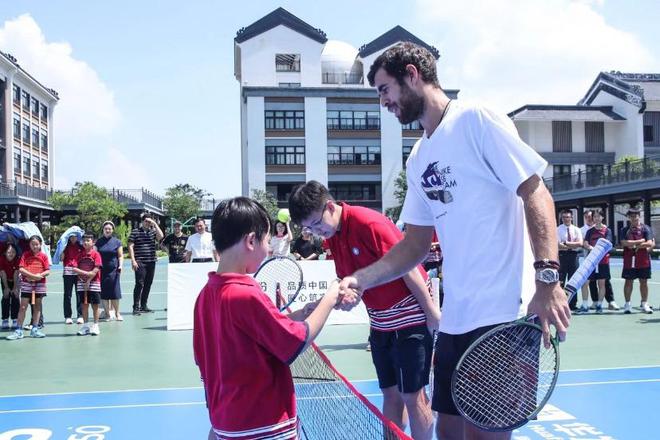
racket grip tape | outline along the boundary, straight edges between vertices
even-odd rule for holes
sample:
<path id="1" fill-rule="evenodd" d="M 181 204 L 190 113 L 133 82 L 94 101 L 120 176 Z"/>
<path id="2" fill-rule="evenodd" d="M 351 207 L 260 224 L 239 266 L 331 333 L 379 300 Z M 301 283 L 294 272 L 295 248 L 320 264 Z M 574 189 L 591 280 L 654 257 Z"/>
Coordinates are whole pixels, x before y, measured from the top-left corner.
<path id="1" fill-rule="evenodd" d="M 606 239 L 600 238 L 577 270 L 569 280 L 566 285 L 566 290 L 569 294 L 571 299 L 588 279 L 590 275 L 597 267 L 602 258 L 612 249 L 612 243 Z"/>

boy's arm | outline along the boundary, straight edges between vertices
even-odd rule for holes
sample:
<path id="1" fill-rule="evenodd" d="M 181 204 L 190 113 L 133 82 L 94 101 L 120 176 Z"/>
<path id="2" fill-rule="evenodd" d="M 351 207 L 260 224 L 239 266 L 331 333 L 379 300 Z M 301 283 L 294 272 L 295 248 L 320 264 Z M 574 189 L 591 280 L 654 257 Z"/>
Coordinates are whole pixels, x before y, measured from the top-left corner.
<path id="1" fill-rule="evenodd" d="M 326 293 L 315 308 L 305 320 L 308 326 L 308 335 L 305 344 L 300 353 L 307 349 L 313 342 L 320 332 L 329 315 L 336 305 L 339 297 L 339 285 L 337 282 L 333 282 Z"/>
<path id="2" fill-rule="evenodd" d="M 402 279 L 412 294 L 418 302 L 423 311 L 426 316 L 427 324 L 430 333 L 437 331 L 441 314 L 439 309 L 434 303 L 428 288 L 421 274 L 417 267 L 403 276 Z"/>

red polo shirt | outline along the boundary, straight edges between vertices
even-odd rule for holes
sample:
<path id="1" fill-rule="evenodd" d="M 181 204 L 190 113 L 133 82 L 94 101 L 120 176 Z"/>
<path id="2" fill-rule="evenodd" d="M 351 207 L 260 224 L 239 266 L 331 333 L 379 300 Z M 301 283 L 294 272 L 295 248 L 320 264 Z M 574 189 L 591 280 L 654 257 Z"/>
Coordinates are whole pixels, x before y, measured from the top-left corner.
<path id="1" fill-rule="evenodd" d="M 586 234 L 585 239 L 591 246 L 595 246 L 599 238 L 604 238 L 611 242 L 612 242 L 612 234 L 609 228 L 604 225 L 601 229 L 597 229 L 595 226 L 588 230 Z M 603 257 L 600 261 L 598 265 L 605 265 L 609 264 L 610 255 L 608 251 Z"/>
<path id="2" fill-rule="evenodd" d="M 342 212 L 339 231 L 327 241 L 334 258 L 337 276 L 342 278 L 377 261 L 402 239 L 403 235 L 387 217 L 369 208 L 349 205 L 341 202 Z M 370 317 L 371 327 L 384 331 L 391 331 L 426 323 L 425 314 L 401 277 L 391 282 L 364 291 L 363 299 Z M 426 280 L 426 273 L 421 265 L 417 267 Z M 394 309 L 398 313 L 391 313 Z"/>
<path id="3" fill-rule="evenodd" d="M 77 262 L 79 255 L 83 252 L 83 248 L 81 244 L 77 243 L 68 243 L 65 248 L 62 255 L 63 275 L 77 275 L 72 269 L 73 267 L 77 267 Z"/>
<path id="4" fill-rule="evenodd" d="M 193 345 L 195 360 L 200 370 L 205 389 L 208 409 L 212 426 L 219 438 L 247 439 L 269 437 L 294 438 L 286 436 L 297 431 L 297 419 L 293 380 L 288 366 L 300 353 L 306 342 L 308 331 L 306 323 L 293 321 L 278 311 L 253 278 L 247 275 L 210 273 L 208 282 L 197 298 L 194 311 Z"/>

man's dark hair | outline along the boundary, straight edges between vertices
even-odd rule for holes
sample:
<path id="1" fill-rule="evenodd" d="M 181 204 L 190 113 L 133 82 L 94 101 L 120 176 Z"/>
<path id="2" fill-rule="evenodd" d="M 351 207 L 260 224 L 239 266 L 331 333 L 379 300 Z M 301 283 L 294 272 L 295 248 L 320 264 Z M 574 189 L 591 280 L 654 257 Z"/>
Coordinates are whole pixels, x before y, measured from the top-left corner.
<path id="1" fill-rule="evenodd" d="M 403 78 L 408 75 L 406 68 L 407 64 L 415 66 L 424 82 L 432 85 L 437 88 L 440 88 L 436 68 L 436 59 L 430 51 L 423 47 L 410 42 L 402 42 L 388 49 L 379 56 L 376 59 L 371 66 L 367 76 L 370 86 L 374 86 L 376 72 L 382 67 L 387 74 L 395 78 L 399 84 L 403 84 Z"/>
<path id="2" fill-rule="evenodd" d="M 231 247 L 237 243 L 245 236 L 250 233 L 254 232 L 257 240 L 261 241 L 270 230 L 270 219 L 268 214 L 261 204 L 254 200 L 246 197 L 237 197 L 220 202 L 214 211 L 211 226 L 212 237 L 217 251 L 221 252 Z"/>
<path id="3" fill-rule="evenodd" d="M 592 215 L 592 217 L 594 212 L 593 209 L 588 209 L 583 212 L 583 216 L 590 215 Z"/>
<path id="4" fill-rule="evenodd" d="M 304 184 L 298 186 L 294 188 L 289 197 L 289 209 L 292 222 L 299 224 L 303 220 L 307 218 L 313 213 L 322 209 L 328 200 L 334 200 L 326 187 L 317 181 L 311 180 Z"/>
<path id="5" fill-rule="evenodd" d="M 143 221 L 148 218 L 152 218 L 152 215 L 150 213 L 146 212 L 142 214 L 141 213 L 140 220 Z"/>
<path id="6" fill-rule="evenodd" d="M 195 222 L 192 224 L 196 225 L 199 221 L 200 223 L 200 221 L 205 223 L 205 219 L 202 217 L 198 217 L 193 221 Z"/>
<path id="7" fill-rule="evenodd" d="M 565 209 L 561 211 L 561 215 L 563 216 L 565 214 L 570 214 L 572 217 L 572 211 L 569 209 Z"/>

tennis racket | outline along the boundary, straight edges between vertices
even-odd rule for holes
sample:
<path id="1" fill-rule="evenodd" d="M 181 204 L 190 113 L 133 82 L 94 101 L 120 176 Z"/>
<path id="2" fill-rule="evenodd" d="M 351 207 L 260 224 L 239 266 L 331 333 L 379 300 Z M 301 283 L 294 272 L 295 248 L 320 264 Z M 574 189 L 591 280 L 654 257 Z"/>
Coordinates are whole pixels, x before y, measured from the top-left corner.
<path id="1" fill-rule="evenodd" d="M 261 285 L 262 289 L 280 311 L 284 311 L 293 303 L 300 292 L 303 285 L 303 273 L 301 267 L 293 260 L 287 257 L 274 257 L 265 261 L 259 268 L 254 276 L 255 280 Z"/>
<path id="2" fill-rule="evenodd" d="M 41 274 L 45 269 L 43 262 L 39 257 L 32 255 L 27 259 L 27 264 L 25 268 L 28 272 L 34 275 Z M 33 306 L 36 302 L 36 296 L 37 284 L 41 280 L 29 280 L 31 288 L 31 303 Z"/>
<path id="3" fill-rule="evenodd" d="M 495 327 L 473 342 L 460 359 L 453 374 L 451 388 L 452 397 L 459 413 L 476 426 L 487 431 L 510 431 L 524 425 L 538 414 L 550 397 L 557 381 L 559 366 L 558 337 L 552 338 L 550 349 L 543 348 L 542 328 L 538 324 L 536 315 L 529 315 L 522 319 Z M 613 247 L 606 239 L 600 239 L 565 286 L 570 301 L 606 253 Z"/>
<path id="4" fill-rule="evenodd" d="M 438 331 L 439 330 L 435 329 L 432 334 L 433 340 L 431 360 L 429 374 L 429 389 L 430 399 L 434 398 L 433 397 L 434 387 L 434 369 L 436 354 L 436 347 L 438 335 Z M 439 290 L 439 278 L 430 278 L 431 286 L 432 298 L 434 306 L 439 310 L 440 309 Z"/>
<path id="5" fill-rule="evenodd" d="M 78 268 L 86 272 L 90 272 L 93 271 L 96 265 L 94 259 L 88 256 L 83 256 L 78 262 Z M 88 305 L 88 289 L 89 291 L 88 277 L 83 275 L 79 275 L 79 279 L 83 286 L 84 291 L 83 302 L 84 305 Z"/>

